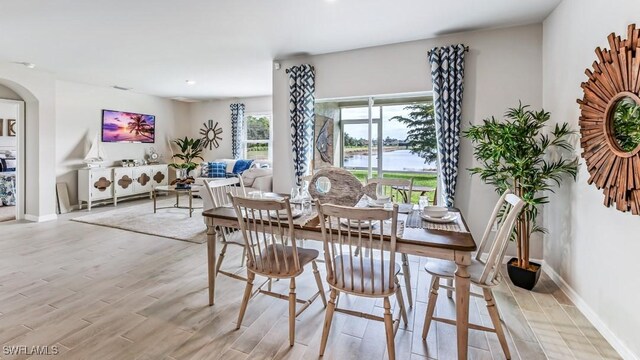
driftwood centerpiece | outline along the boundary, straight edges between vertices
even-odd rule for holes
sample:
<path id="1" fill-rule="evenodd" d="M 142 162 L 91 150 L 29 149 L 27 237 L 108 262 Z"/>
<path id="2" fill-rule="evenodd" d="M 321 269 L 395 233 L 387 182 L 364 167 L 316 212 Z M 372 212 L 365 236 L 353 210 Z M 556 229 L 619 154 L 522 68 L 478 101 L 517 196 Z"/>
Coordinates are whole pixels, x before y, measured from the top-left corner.
<path id="1" fill-rule="evenodd" d="M 636 215 L 640 214 L 640 100 L 640 31 L 633 24 L 628 27 L 627 39 L 622 40 L 613 33 L 607 37 L 611 50 L 596 48 L 597 61 L 592 64 L 593 69 L 586 69 L 588 80 L 580 85 L 584 91 L 584 97 L 578 100 L 581 111 L 579 121 L 581 137 L 582 156 L 585 160 L 590 176 L 587 183 L 594 184 L 599 189 L 603 189 L 605 206 L 609 207 L 615 204 L 616 209 L 625 212 L 630 211 Z"/>
<path id="2" fill-rule="evenodd" d="M 355 176 L 345 169 L 334 167 L 327 167 L 314 174 L 309 183 L 309 192 L 312 198 L 320 200 L 321 203 L 327 203 L 346 206 L 355 206 L 361 198 L 364 193 L 364 188 L 362 183 Z M 316 182 L 323 177 L 327 177 L 331 184 L 328 193 L 324 194 L 319 192 L 316 187 Z"/>

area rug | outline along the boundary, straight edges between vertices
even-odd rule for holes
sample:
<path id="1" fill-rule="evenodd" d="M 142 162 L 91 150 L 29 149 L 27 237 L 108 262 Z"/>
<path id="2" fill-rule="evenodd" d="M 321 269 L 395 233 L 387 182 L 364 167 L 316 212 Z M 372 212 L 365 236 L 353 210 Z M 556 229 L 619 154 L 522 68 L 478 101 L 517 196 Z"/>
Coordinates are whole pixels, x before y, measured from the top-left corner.
<path id="1" fill-rule="evenodd" d="M 71 219 L 73 221 L 115 228 L 145 234 L 196 243 L 206 243 L 206 226 L 203 221 L 202 209 L 194 209 L 193 216 L 189 218 L 189 209 L 170 208 L 160 209 L 154 214 L 152 201 L 144 204 L 129 206 L 123 204 L 113 210 L 105 211 L 78 217 Z M 158 207 L 173 206 L 174 199 L 163 199 L 158 201 Z M 199 199 L 194 199 L 194 207 L 201 207 L 203 202 Z M 181 206 L 186 205 L 186 200 L 181 199 Z"/>

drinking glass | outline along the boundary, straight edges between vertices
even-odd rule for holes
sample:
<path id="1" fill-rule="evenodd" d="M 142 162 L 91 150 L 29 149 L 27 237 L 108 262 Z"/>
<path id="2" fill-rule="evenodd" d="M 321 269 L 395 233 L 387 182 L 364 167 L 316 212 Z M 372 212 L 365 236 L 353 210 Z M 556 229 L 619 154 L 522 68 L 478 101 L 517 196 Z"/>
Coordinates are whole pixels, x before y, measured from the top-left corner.
<path id="1" fill-rule="evenodd" d="M 310 215 L 312 211 L 311 210 L 311 206 L 312 198 L 307 188 L 308 184 L 309 183 L 305 181 L 305 186 L 303 186 L 300 190 L 300 191 L 299 195 L 302 207 L 303 214 L 308 215 Z"/>
<path id="2" fill-rule="evenodd" d="M 429 206 L 429 200 L 428 196 L 420 196 L 419 199 L 419 210 L 421 210 L 421 211 L 427 206 Z"/>
<path id="3" fill-rule="evenodd" d="M 301 196 L 301 188 L 297 186 L 293 186 L 295 187 L 292 187 L 290 195 L 290 201 L 294 201 L 294 202 L 299 200 Z"/>
<path id="4" fill-rule="evenodd" d="M 305 215 L 310 215 L 312 212 L 312 204 L 310 200 L 311 199 L 304 199 L 302 203 L 302 213 Z"/>

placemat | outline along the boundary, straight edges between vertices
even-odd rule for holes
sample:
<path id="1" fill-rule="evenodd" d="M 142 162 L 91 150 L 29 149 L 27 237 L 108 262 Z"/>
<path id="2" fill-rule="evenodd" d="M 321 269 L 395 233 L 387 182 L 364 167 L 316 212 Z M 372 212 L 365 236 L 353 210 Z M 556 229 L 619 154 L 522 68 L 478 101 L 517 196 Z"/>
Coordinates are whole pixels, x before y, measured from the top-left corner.
<path id="1" fill-rule="evenodd" d="M 449 231 L 456 232 L 468 232 L 468 230 L 465 226 L 459 213 L 456 213 L 457 217 L 455 221 L 450 223 L 436 223 L 425 220 L 421 217 L 421 211 L 412 211 L 409 215 L 407 219 L 406 226 L 409 228 L 419 228 L 439 230 Z"/>
<path id="2" fill-rule="evenodd" d="M 398 210 L 399 214 L 407 214 L 409 213 L 413 210 L 414 206 L 413 204 L 402 203 L 398 203 Z M 365 208 L 369 207 L 369 199 L 367 195 L 363 195 L 355 207 L 365 207 Z M 383 208 L 381 207 L 371 207 L 374 208 Z"/>
<path id="3" fill-rule="evenodd" d="M 332 218 L 332 222 L 331 227 L 336 230 L 339 227 L 345 233 L 350 229 L 346 224 L 342 224 L 338 225 L 336 219 Z M 405 220 L 398 220 L 397 229 L 397 236 L 399 237 L 403 234 L 405 225 Z M 362 232 L 364 238 L 364 234 L 369 234 L 369 228 L 362 228 L 361 230 L 356 227 L 351 227 L 352 234 L 357 234 L 358 231 Z M 373 227 L 372 233 L 376 235 L 380 235 L 380 226 L 379 221 L 375 221 Z M 391 233 L 391 225 L 389 221 L 384 224 L 384 231 L 383 235 L 389 236 Z"/>

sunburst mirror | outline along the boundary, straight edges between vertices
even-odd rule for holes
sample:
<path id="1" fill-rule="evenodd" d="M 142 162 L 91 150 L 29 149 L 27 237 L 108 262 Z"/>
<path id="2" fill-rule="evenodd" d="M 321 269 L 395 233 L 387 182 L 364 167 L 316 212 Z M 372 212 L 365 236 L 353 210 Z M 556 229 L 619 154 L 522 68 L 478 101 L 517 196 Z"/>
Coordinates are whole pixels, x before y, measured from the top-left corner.
<path id="1" fill-rule="evenodd" d="M 202 135 L 202 143 L 203 148 L 209 148 L 211 151 L 213 147 L 217 148 L 219 147 L 219 143 L 222 139 L 221 135 L 223 131 L 219 126 L 217 121 L 214 126 L 213 120 L 208 120 L 208 122 L 203 124 L 203 128 L 200 129 L 200 135 Z"/>
<path id="2" fill-rule="evenodd" d="M 604 205 L 608 207 L 615 205 L 616 209 L 625 212 L 630 211 L 636 215 L 640 214 L 640 100 L 640 47 L 640 32 L 633 24 L 628 27 L 627 39 L 623 40 L 612 32 L 608 38 L 610 49 L 595 48 L 597 59 L 586 73 L 588 80 L 580 85 L 584 91 L 584 97 L 578 100 L 582 112 L 579 121 L 581 136 L 582 156 L 585 160 L 590 176 L 588 182 L 604 192 Z"/>

